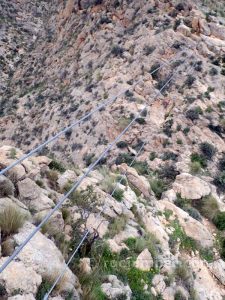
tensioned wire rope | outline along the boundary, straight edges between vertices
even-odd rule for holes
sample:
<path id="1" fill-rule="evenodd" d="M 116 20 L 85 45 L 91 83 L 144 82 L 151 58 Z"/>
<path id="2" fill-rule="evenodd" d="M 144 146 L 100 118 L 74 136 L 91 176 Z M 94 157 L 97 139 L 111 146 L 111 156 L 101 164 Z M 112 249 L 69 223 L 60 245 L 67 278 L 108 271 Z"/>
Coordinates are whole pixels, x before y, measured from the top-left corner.
<path id="1" fill-rule="evenodd" d="M 91 232 L 90 228 L 89 230 L 85 231 L 85 233 L 82 238 L 79 244 L 68 260 L 59 276 L 56 279 L 52 285 L 50 289 L 45 295 L 43 299 L 43 300 L 47 300 L 51 293 L 55 287 L 57 285 L 64 275 L 67 269 L 67 268 L 82 245 L 83 243 Z M 116 190 L 126 176 L 128 171 L 127 169 L 121 176 L 120 180 L 116 182 L 116 183 L 113 190 L 110 194 L 109 196 L 113 196 Z M 140 154 L 146 143 L 145 141 L 142 145 L 134 157 L 129 165 L 130 168 L 134 163 L 137 158 Z M 103 211 L 104 211 L 106 204 L 104 204 L 102 208 L 98 214 L 97 215 L 96 219 L 98 219 Z M 97 230 L 102 223 L 103 222 L 100 222 L 96 229 Z"/>
<path id="2" fill-rule="evenodd" d="M 112 97 L 103 102 L 78 120 L 71 124 L 67 127 L 60 131 L 55 135 L 50 138 L 46 141 L 35 148 L 11 164 L 0 171 L 0 175 L 4 174 L 11 169 L 21 163 L 26 159 L 30 157 L 37 152 L 44 148 L 45 146 L 59 138 L 59 137 L 67 132 L 73 128 L 79 125 L 84 121 L 90 117 L 95 113 L 99 111 L 108 105 L 112 103 L 118 98 L 124 94 L 128 91 L 134 90 L 135 86 L 139 84 L 142 80 L 143 79 L 139 79 L 131 88 L 124 89 L 123 91 Z M 156 72 L 163 68 L 166 65 L 168 65 L 168 63 L 163 62 L 160 66 L 156 68 L 148 74 L 152 75 Z M 175 58 L 170 60 L 169 64 L 171 64 L 172 64 L 174 60 L 178 58 L 179 57 L 175 57 Z"/>
<path id="3" fill-rule="evenodd" d="M 108 146 L 102 153 L 99 157 L 86 171 L 80 178 L 77 182 L 75 182 L 71 189 L 62 197 L 56 205 L 43 219 L 40 223 L 28 236 L 15 250 L 11 256 L 4 262 L 0 268 L 0 273 L 4 272 L 3 271 L 8 265 L 21 251 L 25 246 L 31 239 L 41 228 L 50 218 L 53 214 L 56 211 L 60 208 L 63 203 L 69 196 L 72 192 L 76 190 L 83 180 L 94 168 L 111 149 L 120 139 L 129 129 L 133 124 L 146 109 L 146 104 L 139 114 L 135 117 L 133 119 L 128 125 L 116 138 L 113 142 L 108 145 Z M 172 80 L 175 75 L 174 73 L 167 81 L 154 97 L 154 99 L 160 95 L 163 90 Z"/>
<path id="4" fill-rule="evenodd" d="M 62 271 L 56 279 L 50 289 L 45 295 L 43 299 L 43 300 L 47 300 L 51 293 L 54 289 L 56 285 L 57 285 L 64 275 L 67 269 L 67 268 L 85 241 L 88 237 L 91 232 L 91 229 L 87 229 L 89 230 L 85 230 L 85 231 L 80 242 L 73 252 Z M 144 142 L 134 157 L 132 161 L 129 165 L 131 167 L 141 152 L 144 147 L 146 143 L 147 142 Z M 122 175 L 121 179 L 116 183 L 116 184 L 113 190 L 110 195 L 111 197 L 114 194 L 118 186 L 126 175 L 128 170 Z M 156 95 L 153 100 L 153 101 L 157 98 L 159 93 L 161 93 L 164 88 L 170 83 L 175 74 L 174 73 Z M 106 204 L 105 204 L 95 218 L 98 219 L 104 211 L 106 206 Z M 103 222 L 100 222 L 96 229 L 97 230 L 102 223 Z M 192 68 L 193 66 L 189 67 Z M 141 115 L 141 111 L 140 114 L 138 115 Z"/>

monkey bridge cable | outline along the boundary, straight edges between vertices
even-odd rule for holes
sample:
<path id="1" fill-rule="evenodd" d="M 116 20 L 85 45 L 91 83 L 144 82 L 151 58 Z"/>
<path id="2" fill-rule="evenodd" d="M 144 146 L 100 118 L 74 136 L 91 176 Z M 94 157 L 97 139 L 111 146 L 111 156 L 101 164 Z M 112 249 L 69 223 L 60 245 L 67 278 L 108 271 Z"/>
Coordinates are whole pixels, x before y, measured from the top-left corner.
<path id="1" fill-rule="evenodd" d="M 113 147 L 130 128 L 135 122 L 142 114 L 147 108 L 147 104 L 144 107 L 138 115 L 132 119 L 132 120 L 124 130 L 117 136 L 113 142 L 108 145 L 108 146 L 101 154 L 95 162 L 91 164 L 85 172 L 71 188 L 59 201 L 53 209 L 49 211 L 49 212 L 43 219 L 40 223 L 26 238 L 15 250 L 11 256 L 4 262 L 0 268 L 0 273 L 4 272 L 3 271 L 8 265 L 21 251 L 25 246 L 32 238 L 42 227 L 50 218 L 54 213 L 56 211 L 61 207 L 63 203 L 69 196 L 73 191 L 75 191 L 82 182 L 102 159 L 104 157 L 108 154 L 108 153 Z M 174 73 L 166 82 L 156 94 L 153 98 L 153 101 L 159 96 L 164 89 L 172 80 L 177 72 L 174 72 Z"/>
<path id="2" fill-rule="evenodd" d="M 91 232 L 90 228 L 89 230 L 85 230 L 85 231 L 80 242 L 74 251 L 65 265 L 62 271 L 56 279 L 50 289 L 45 295 L 43 299 L 43 300 L 47 300 L 53 290 L 60 280 L 61 280 L 65 273 L 67 269 L 67 268 L 80 248 Z M 122 181 L 125 177 L 126 176 L 128 171 L 126 170 L 121 176 L 120 180 L 116 183 L 114 188 L 110 195 L 111 196 L 113 196 L 117 188 Z M 144 142 L 137 153 L 135 155 L 129 166 L 130 167 L 132 166 L 144 147 L 146 143 L 147 142 Z M 98 218 L 104 211 L 106 204 L 105 204 L 97 215 L 96 219 L 98 219 Z M 96 230 L 98 229 L 102 222 L 100 222 Z"/>

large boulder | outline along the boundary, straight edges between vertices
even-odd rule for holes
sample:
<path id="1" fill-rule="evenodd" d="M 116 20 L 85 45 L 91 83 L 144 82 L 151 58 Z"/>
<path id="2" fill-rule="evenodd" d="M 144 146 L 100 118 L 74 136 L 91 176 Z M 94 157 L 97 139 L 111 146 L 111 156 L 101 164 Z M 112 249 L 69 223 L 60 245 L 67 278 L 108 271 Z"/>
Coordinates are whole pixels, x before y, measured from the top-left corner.
<path id="1" fill-rule="evenodd" d="M 136 207 L 137 213 L 139 217 L 144 225 L 147 231 L 155 236 L 160 243 L 165 252 L 165 250 L 169 250 L 169 243 L 168 245 L 169 240 L 169 236 L 164 228 L 164 227 L 160 219 L 155 214 L 150 211 L 147 211 L 146 207 L 141 203 L 139 203 Z"/>
<path id="2" fill-rule="evenodd" d="M 21 261 L 12 261 L 6 269 L 0 275 L 0 283 L 5 285 L 4 286 L 9 296 L 14 294 L 16 290 L 19 290 L 25 293 L 30 294 L 28 293 L 35 294 L 36 294 L 38 288 L 42 281 L 42 279 L 40 275 L 35 271 L 32 265 L 28 266 L 24 266 L 26 265 Z M 0 265 L 2 265 L 6 259 L 6 257 L 5 257 L 0 260 Z"/>
<path id="3" fill-rule="evenodd" d="M 203 224 L 196 220 L 192 218 L 189 214 L 172 203 L 168 201 L 164 200 L 160 200 L 158 204 L 161 211 L 169 210 L 173 212 L 173 218 L 177 218 L 180 224 L 183 228 L 185 232 L 187 235 L 195 240 L 204 247 L 212 247 L 214 243 L 214 240 L 212 235 L 207 228 Z"/>
<path id="4" fill-rule="evenodd" d="M 175 181 L 173 184 L 173 189 L 176 193 L 180 194 L 182 198 L 184 198 L 194 200 L 200 199 L 205 196 L 209 195 L 211 193 L 211 189 L 208 183 L 197 177 L 191 175 L 187 173 L 183 173 L 177 176 Z"/>
<path id="5" fill-rule="evenodd" d="M 218 260 L 213 262 L 209 264 L 209 268 L 210 270 L 220 282 L 224 285 L 225 285 L 225 262 L 221 259 Z"/>
<path id="6" fill-rule="evenodd" d="M 18 256 L 18 257 L 28 269 L 31 266 L 34 271 L 42 276 L 42 278 L 46 278 L 54 280 L 58 276 L 65 266 L 65 262 L 63 257 L 61 253 L 52 241 L 45 237 L 42 233 L 38 232 L 23 249 Z M 65 274 L 63 278 L 63 285 L 60 285 L 59 288 L 66 291 L 71 290 L 79 286 L 78 281 L 75 275 L 71 271 L 67 266 Z M 19 246 L 25 239 L 34 229 L 35 227 L 31 224 L 27 222 L 20 230 L 18 234 L 14 235 L 14 240 Z"/>
<path id="7" fill-rule="evenodd" d="M 126 173 L 127 178 L 130 183 L 144 195 L 144 197 L 149 198 L 150 198 L 151 190 L 150 185 L 147 179 L 143 176 L 139 176 L 136 170 L 128 166 L 124 163 L 120 165 L 119 168 L 122 173 Z"/>
<path id="8" fill-rule="evenodd" d="M 183 24 L 182 24 L 178 26 L 177 31 L 181 33 L 185 36 L 190 37 L 191 36 L 191 32 L 190 28 Z"/>
<path id="9" fill-rule="evenodd" d="M 105 234 L 107 232 L 109 223 L 104 217 L 96 215 L 97 214 L 90 214 L 87 219 L 86 224 L 87 229 L 88 229 L 92 232 L 94 231 L 92 230 L 97 230 L 98 233 L 100 238 L 102 238 Z"/>
<path id="10" fill-rule="evenodd" d="M 225 295 L 225 290 L 223 286 L 219 285 L 217 281 L 212 275 L 209 269 L 204 262 L 200 259 L 196 257 L 190 258 L 192 257 L 188 257 L 187 260 L 192 270 L 195 275 L 195 278 L 193 287 L 196 293 L 196 297 L 198 297 L 198 299 L 205 300 L 223 300 Z"/>
<path id="11" fill-rule="evenodd" d="M 214 23 L 210 23 L 211 34 L 217 38 L 223 40 L 225 40 L 225 27 Z"/>
<path id="12" fill-rule="evenodd" d="M 45 191 L 40 188 L 36 183 L 29 178 L 27 178 L 17 183 L 18 187 L 20 199 L 29 209 L 35 212 L 38 212 L 43 210 L 50 209 L 54 206 L 54 202 L 48 197 L 45 195 Z"/>
<path id="13" fill-rule="evenodd" d="M 210 28 L 206 20 L 202 18 L 200 17 L 202 16 L 194 16 L 192 20 L 192 28 L 195 32 L 200 33 L 204 35 L 208 36 L 212 33 L 211 32 Z"/>
<path id="14" fill-rule="evenodd" d="M 60 189 L 62 190 L 66 185 L 70 183 L 74 183 L 76 181 L 77 177 L 76 173 L 74 171 L 70 170 L 66 170 L 62 175 L 60 175 L 57 181 Z"/>
<path id="15" fill-rule="evenodd" d="M 152 285 L 153 285 L 158 295 L 159 294 L 161 295 L 164 291 L 166 288 L 166 284 L 164 280 L 164 276 L 159 274 L 156 274 L 153 279 L 152 281 Z"/>
<path id="16" fill-rule="evenodd" d="M 151 254 L 147 248 L 146 248 L 139 254 L 136 260 L 135 265 L 136 268 L 141 270 L 144 271 L 150 271 L 153 266 L 153 259 Z"/>
<path id="17" fill-rule="evenodd" d="M 48 228 L 47 232 L 50 234 L 53 234 L 62 233 L 64 229 L 64 220 L 61 211 L 55 211 L 49 220 L 48 223 Z M 47 214 L 48 212 L 48 210 L 45 210 L 40 212 L 36 214 L 35 214 L 34 218 L 37 223 L 41 222 Z"/>
<path id="18" fill-rule="evenodd" d="M 126 224 L 125 229 L 114 236 L 114 239 L 117 244 L 121 245 L 122 242 L 129 238 L 135 238 L 139 237 L 139 233 L 137 228 L 128 224 Z"/>
<path id="19" fill-rule="evenodd" d="M 107 297 L 107 299 L 114 300 L 118 299 L 120 297 L 124 296 L 123 300 L 124 299 L 129 300 L 131 299 L 132 292 L 129 286 L 128 285 L 124 285 L 121 281 L 119 281 L 117 277 L 113 275 L 109 275 L 106 279 L 107 282 L 102 284 L 101 287 L 101 288 L 103 292 Z"/>
<path id="20" fill-rule="evenodd" d="M 7 167 L 13 163 L 19 158 L 22 156 L 23 156 L 23 154 L 19 149 L 4 145 L 5 146 L 0 147 L 0 169 L 6 168 Z M 24 167 L 20 164 L 17 165 L 10 170 L 8 172 L 9 176 L 15 180 L 19 180 L 25 176 L 26 172 Z M 13 154 L 11 153 L 14 152 Z M 15 152 L 15 156 L 14 154 Z"/>

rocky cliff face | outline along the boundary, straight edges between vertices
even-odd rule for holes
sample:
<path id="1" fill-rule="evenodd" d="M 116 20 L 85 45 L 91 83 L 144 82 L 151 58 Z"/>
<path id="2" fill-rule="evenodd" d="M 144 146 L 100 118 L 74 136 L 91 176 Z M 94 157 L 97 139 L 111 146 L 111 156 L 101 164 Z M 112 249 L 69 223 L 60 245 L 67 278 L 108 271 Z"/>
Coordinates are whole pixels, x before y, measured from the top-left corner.
<path id="1" fill-rule="evenodd" d="M 37 225 L 85 170 L 128 124 L 136 116 L 142 111 L 136 122 L 111 152 L 71 196 L 14 261 L 0 276 L 0 299 L 41 299 L 49 289 L 78 243 L 85 229 L 92 232 L 51 295 L 50 299 L 87 299 L 91 300 L 114 299 L 130 299 L 134 300 L 151 299 L 224 299 L 225 269 L 225 204 L 225 98 L 225 26 L 223 2 L 205 1 L 76 1 L 72 0 L 62 1 L 11 1 L 1 0 L 0 8 L 0 169 L 7 166 L 29 150 L 79 118 L 105 100 L 124 91 L 115 101 L 49 146 L 38 156 L 25 161 L 0 178 L 1 264 Z M 130 163 L 145 141 L 145 147 L 131 168 Z M 111 196 L 115 184 L 126 171 L 125 177 Z M 173 74 L 173 79 L 167 87 L 158 93 Z"/>

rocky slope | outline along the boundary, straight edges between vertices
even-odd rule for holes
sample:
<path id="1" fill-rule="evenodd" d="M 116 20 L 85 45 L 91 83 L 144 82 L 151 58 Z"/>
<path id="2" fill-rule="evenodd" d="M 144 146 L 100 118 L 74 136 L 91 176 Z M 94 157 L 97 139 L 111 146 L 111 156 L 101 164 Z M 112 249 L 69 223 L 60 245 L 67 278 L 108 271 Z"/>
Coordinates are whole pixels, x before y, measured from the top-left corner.
<path id="1" fill-rule="evenodd" d="M 76 247 L 85 229 L 92 232 L 49 298 L 57 300 L 82 299 L 86 300 L 121 299 L 141 300 L 146 299 L 200 299 L 221 300 L 225 298 L 225 204 L 225 98 L 225 14 L 223 1 L 182 1 L 143 0 L 139 1 L 53 1 L 1 0 L 0 8 L 0 169 L 4 168 L 22 155 L 110 97 L 130 89 L 103 110 L 98 112 L 45 149 L 37 156 L 29 159 L 0 177 L 1 264 L 37 225 L 85 170 L 105 148 L 138 113 L 143 112 L 132 127 L 101 164 L 84 180 L 79 188 L 24 249 L 13 263 L 0 276 L 0 299 L 23 300 L 42 299 Z M 145 141 L 145 147 L 132 167 L 128 166 Z M 173 73 L 174 78 L 161 94 L 157 94 Z M 120 178 L 121 182 L 112 197 L 113 188 Z M 160 67 L 158 71 L 151 74 L 153 70 Z M 119 177 L 126 172 L 125 179 Z"/>
<path id="2" fill-rule="evenodd" d="M 161 181 L 146 173 L 146 166 L 138 158 L 133 168 L 124 163 L 112 166 L 112 171 L 103 166 L 91 172 L 90 176 L 85 179 L 77 191 L 72 193 L 61 208 L 24 248 L 17 258 L 0 276 L 0 287 L 1 299 L 42 299 L 64 267 L 65 262 L 78 244 L 85 229 L 90 229 L 90 234 L 49 299 L 200 299 L 223 299 L 225 292 L 224 286 L 225 281 L 224 242 L 222 231 L 224 227 L 224 205 L 217 193 L 215 187 L 205 179 L 185 173 L 178 174 L 168 190 L 162 193 L 158 201 Z M 67 170 L 55 160 L 41 156 L 31 158 L 5 176 L 0 176 L 0 220 L 2 241 L 1 246 L 1 264 L 25 238 L 70 187 L 72 182 L 78 179 L 85 170 Z M 0 166 L 4 167 L 21 157 L 22 151 L 8 146 L 2 146 L 0 150 Z M 112 191 L 118 181 L 126 171 L 126 175 L 117 186 L 116 192 L 111 196 Z M 217 218 L 221 215 L 223 220 Z"/>

